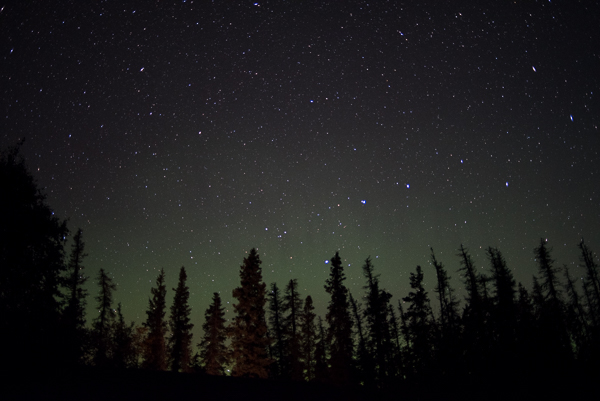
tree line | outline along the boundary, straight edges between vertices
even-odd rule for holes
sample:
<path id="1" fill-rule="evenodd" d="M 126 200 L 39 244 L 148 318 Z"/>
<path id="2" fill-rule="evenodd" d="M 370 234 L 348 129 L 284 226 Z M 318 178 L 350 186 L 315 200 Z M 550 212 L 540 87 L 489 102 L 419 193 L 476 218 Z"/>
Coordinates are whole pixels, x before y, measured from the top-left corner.
<path id="1" fill-rule="evenodd" d="M 344 385 L 359 384 L 382 389 L 400 382 L 425 383 L 435 378 L 444 381 L 499 381 L 533 373 L 542 376 L 570 369 L 597 368 L 600 351 L 600 282 L 597 257 L 583 240 L 578 244 L 581 262 L 578 272 L 557 265 L 544 238 L 532 249 L 539 269 L 530 291 L 516 281 L 499 248 L 487 248 L 487 271 L 478 270 L 468 249 L 461 245 L 457 251 L 464 296 L 463 301 L 451 285 L 449 272 L 432 250 L 427 273 L 436 276 L 432 297 L 424 288 L 424 269 L 419 265 L 409 274 L 410 293 L 396 301 L 382 286 L 370 257 L 363 263 L 364 293 L 352 295 L 345 285 L 345 274 L 338 251 L 330 260 L 330 274 L 323 286 L 330 297 L 324 319 L 315 313 L 311 295 L 302 296 L 295 278 L 281 288 L 274 282 L 267 288 L 262 276 L 260 256 L 254 248 L 247 253 L 240 268 L 240 285 L 231 292 L 236 300 L 233 319 L 227 322 L 220 294 L 215 292 L 203 318 L 203 335 L 194 351 L 186 269 L 181 267 L 172 305 L 167 312 L 165 273 L 161 270 L 152 289 L 143 325 L 124 321 L 121 304 L 114 306 L 113 295 L 117 285 L 103 268 L 98 272 L 97 314 L 88 326 L 85 311 L 88 295 L 83 286 L 88 278 L 84 273 L 85 245 L 81 228 L 74 234 L 70 254 L 66 257 L 67 226 L 52 213 L 16 148 L 3 153 L 0 162 L 2 222 L 0 230 L 0 331 L 7 334 L 6 364 L 14 368 L 88 365 L 109 369 L 142 369 L 302 381 L 313 381 Z"/>

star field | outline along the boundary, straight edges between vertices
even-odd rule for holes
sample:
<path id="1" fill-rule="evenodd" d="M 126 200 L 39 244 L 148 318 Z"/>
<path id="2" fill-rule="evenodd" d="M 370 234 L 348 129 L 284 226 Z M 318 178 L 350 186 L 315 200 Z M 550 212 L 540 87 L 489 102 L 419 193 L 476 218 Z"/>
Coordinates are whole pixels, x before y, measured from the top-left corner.
<path id="1" fill-rule="evenodd" d="M 430 246 L 449 270 L 455 287 L 460 287 L 456 250 L 463 242 L 480 268 L 489 269 L 483 249 L 497 245 L 518 280 L 529 286 L 536 269 L 532 251 L 540 237 L 548 238 L 558 264 L 579 264 L 577 244 L 583 236 L 593 250 L 600 251 L 600 169 L 600 74 L 599 5 L 594 2 L 420 2 L 218 1 L 116 2 L 112 1 L 4 5 L 0 12 L 0 80 L 1 84 L 0 143 L 3 149 L 26 137 L 22 152 L 57 215 L 67 219 L 72 232 L 81 226 L 87 246 L 86 271 L 93 279 L 102 266 L 114 276 L 126 318 L 141 322 L 159 269 L 165 268 L 170 302 L 180 266 L 187 267 L 193 318 L 197 333 L 213 292 L 220 291 L 225 302 L 232 302 L 231 290 L 239 284 L 238 270 L 246 251 L 258 247 L 265 281 L 281 285 L 297 277 L 302 296 L 311 295 L 322 316 L 328 299 L 323 287 L 330 270 L 326 262 L 339 249 L 346 271 L 348 287 L 357 299 L 363 294 L 362 262 L 369 254 L 395 304 L 408 290 L 408 273 L 421 264 L 431 292 L 434 275 L 428 261 Z M 89 279 L 88 322 L 95 317 L 93 297 L 98 289 Z"/>

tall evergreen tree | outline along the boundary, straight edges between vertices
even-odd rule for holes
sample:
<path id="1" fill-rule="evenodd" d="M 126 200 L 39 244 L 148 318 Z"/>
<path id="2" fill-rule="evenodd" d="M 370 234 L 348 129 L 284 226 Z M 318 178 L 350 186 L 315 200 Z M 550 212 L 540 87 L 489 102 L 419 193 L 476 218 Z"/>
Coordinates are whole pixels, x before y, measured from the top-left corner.
<path id="1" fill-rule="evenodd" d="M 97 278 L 100 289 L 99 293 L 96 299 L 98 303 L 99 316 L 95 320 L 93 324 L 95 352 L 94 359 L 94 365 L 102 367 L 109 366 L 112 356 L 112 329 L 114 318 L 114 312 L 112 308 L 113 297 L 112 293 L 116 290 L 116 285 L 102 267 Z"/>
<path id="2" fill-rule="evenodd" d="M 496 248 L 489 247 L 486 252 L 490 262 L 492 274 L 491 279 L 493 283 L 495 291 L 493 298 L 493 306 L 491 318 L 493 327 L 492 340 L 495 344 L 492 348 L 493 359 L 490 359 L 492 367 L 496 372 L 496 378 L 498 374 L 506 375 L 511 371 L 510 367 L 514 362 L 517 357 L 516 353 L 517 333 L 517 308 L 515 296 L 516 292 L 516 283 L 511 271 L 506 265 L 505 260 L 500 251 Z"/>
<path id="3" fill-rule="evenodd" d="M 225 312 L 219 293 L 215 292 L 211 304 L 205 313 L 205 320 L 202 327 L 204 332 L 204 335 L 199 345 L 200 351 L 200 359 L 206 373 L 212 375 L 224 375 L 225 371 L 225 367 L 228 361 L 228 351 L 226 345 L 227 337 L 225 323 Z"/>
<path id="4" fill-rule="evenodd" d="M 286 286 L 282 303 L 283 315 L 283 324 L 288 350 L 289 360 L 290 378 L 297 381 L 302 380 L 302 367 L 300 361 L 300 344 L 301 334 L 299 328 L 303 302 L 298 291 L 298 284 L 296 279 L 291 279 Z"/>
<path id="5" fill-rule="evenodd" d="M 432 326 L 431 319 L 431 310 L 427 293 L 424 288 L 423 281 L 424 276 L 421 267 L 417 266 L 415 273 L 410 272 L 410 285 L 412 290 L 407 297 L 401 298 L 408 306 L 404 317 L 406 324 L 407 336 L 410 340 L 408 349 L 409 353 L 410 372 L 418 378 L 422 378 L 426 371 L 430 366 L 432 360 L 431 337 L 431 330 Z"/>
<path id="6" fill-rule="evenodd" d="M 352 332 L 352 320 L 350 316 L 350 307 L 348 299 L 348 291 L 344 284 L 345 276 L 338 251 L 335 255 L 331 260 L 330 267 L 330 276 L 326 281 L 325 289 L 331 296 L 326 317 L 328 325 L 328 341 L 330 356 L 330 379 L 333 383 L 340 384 L 350 383 L 352 372 L 353 349 Z"/>
<path id="7" fill-rule="evenodd" d="M 269 311 L 270 311 L 269 317 L 270 331 L 269 331 L 272 341 L 271 345 L 273 362 L 271 365 L 271 375 L 276 378 L 287 378 L 289 375 L 289 362 L 287 340 L 285 333 L 284 326 L 283 310 L 281 293 L 276 283 L 271 283 L 270 293 L 268 293 Z"/>
<path id="8" fill-rule="evenodd" d="M 171 370 L 175 372 L 182 371 L 188 373 L 191 359 L 192 329 L 194 325 L 190 321 L 191 308 L 188 303 L 189 297 L 189 289 L 186 284 L 187 276 L 184 266 L 180 269 L 178 285 L 175 291 L 174 301 L 171 307 L 170 323 L 171 335 L 169 342 Z"/>
<path id="9" fill-rule="evenodd" d="M 83 286 L 88 279 L 83 273 L 83 259 L 88 255 L 84 252 L 85 244 L 82 238 L 82 230 L 78 229 L 77 233 L 73 238 L 73 242 L 71 254 L 67 269 L 67 276 L 65 277 L 66 297 L 66 306 L 63 312 L 63 317 L 66 325 L 67 341 L 67 358 L 76 363 L 80 363 L 83 356 L 83 350 L 86 332 L 85 327 L 85 311 L 87 291 Z"/>
<path id="10" fill-rule="evenodd" d="M 488 300 L 487 291 L 484 285 L 486 280 L 476 270 L 471 256 L 466 248 L 461 244 L 458 255 L 460 259 L 461 268 L 458 270 L 463 274 L 465 287 L 467 294 L 465 298 L 466 302 L 462 317 L 463 329 L 463 344 L 465 351 L 465 363 L 467 367 L 467 373 L 472 374 L 482 374 L 486 359 L 490 348 L 487 330 L 486 311 L 486 306 L 489 306 Z"/>
<path id="11" fill-rule="evenodd" d="M 459 319 L 458 306 L 459 303 L 454 294 L 454 292 L 450 285 L 450 281 L 451 277 L 448 274 L 442 263 L 437 261 L 432 247 L 430 248 L 431 252 L 432 263 L 436 271 L 437 283 L 436 287 L 434 291 L 437 293 L 440 304 L 440 318 L 441 332 L 443 336 L 447 336 L 454 337 L 456 332 Z"/>
<path id="12" fill-rule="evenodd" d="M 542 298 L 538 300 L 539 316 L 538 322 L 539 328 L 539 341 L 542 348 L 538 362 L 541 369 L 550 369 L 565 365 L 570 362 L 572 355 L 571 345 L 566 326 L 565 317 L 565 307 L 560 289 L 559 268 L 554 267 L 554 260 L 550 257 L 551 249 L 548 249 L 545 239 L 540 239 L 540 245 L 533 250 L 538 265 L 538 269 L 541 281 L 539 290 L 534 290 L 542 293 L 537 296 Z"/>
<path id="13" fill-rule="evenodd" d="M 68 232 L 65 221 L 59 220 L 46 202 L 46 198 L 28 169 L 19 153 L 22 142 L 15 147 L 0 153 L 0 332 L 6 345 L 2 358 L 6 367 L 26 367 L 35 359 L 37 366 L 58 365 L 64 358 L 61 347 L 57 346 L 65 334 L 61 329 L 60 320 L 60 288 L 61 274 L 65 271 L 64 256 L 64 244 Z"/>
<path id="14" fill-rule="evenodd" d="M 146 344 L 142 368 L 150 370 L 157 370 L 161 371 L 167 369 L 167 354 L 165 337 L 167 332 L 167 323 L 165 319 L 166 309 L 166 295 L 165 276 L 164 269 L 161 269 L 156 281 L 156 287 L 151 289 L 152 298 L 149 301 L 149 306 L 146 312 L 147 319 L 143 326 L 148 327 L 148 334 L 146 338 Z"/>
<path id="15" fill-rule="evenodd" d="M 369 256 L 362 267 L 367 283 L 364 288 L 367 290 L 366 298 L 367 302 L 364 313 L 366 320 L 369 335 L 368 340 L 368 347 L 370 352 L 374 358 L 373 372 L 377 380 L 383 380 L 388 374 L 388 360 L 390 355 L 389 330 L 389 325 L 387 319 L 388 315 L 390 294 L 379 289 L 379 275 L 374 275 L 374 267 Z"/>
<path id="16" fill-rule="evenodd" d="M 243 262 L 240 271 L 241 286 L 233 290 L 233 295 L 239 302 L 233 305 L 236 313 L 230 331 L 233 363 L 232 376 L 264 378 L 268 377 L 268 367 L 271 362 L 267 354 L 267 350 L 270 340 L 267 335 L 267 326 L 265 318 L 266 286 L 262 279 L 261 262 L 257 251 L 253 248 Z"/>
<path id="17" fill-rule="evenodd" d="M 313 301 L 310 295 L 305 298 L 304 307 L 300 316 L 300 325 L 299 329 L 301 334 L 300 339 L 300 360 L 302 364 L 304 375 L 304 380 L 311 381 L 315 379 L 315 369 L 316 359 L 315 355 L 316 351 L 317 333 L 317 328 L 315 322 L 316 315 L 314 311 Z"/>

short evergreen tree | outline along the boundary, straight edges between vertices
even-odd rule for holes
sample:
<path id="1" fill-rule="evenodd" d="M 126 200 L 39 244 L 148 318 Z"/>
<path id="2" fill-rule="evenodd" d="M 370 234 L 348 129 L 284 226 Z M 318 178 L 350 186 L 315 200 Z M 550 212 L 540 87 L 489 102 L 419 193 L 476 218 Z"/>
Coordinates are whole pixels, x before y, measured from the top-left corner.
<path id="1" fill-rule="evenodd" d="M 262 279 L 261 262 L 257 251 L 253 248 L 243 262 L 240 271 L 241 286 L 233 290 L 233 296 L 239 301 L 234 306 L 236 315 L 228 332 L 231 337 L 232 357 L 233 366 L 232 375 L 245 377 L 266 378 L 268 374 L 268 367 L 272 361 L 268 358 L 267 350 L 270 340 L 267 335 L 267 326 L 265 318 L 266 286 Z"/>
<path id="2" fill-rule="evenodd" d="M 171 307 L 170 323 L 171 335 L 169 339 L 169 343 L 171 370 L 175 372 L 181 371 L 188 372 L 191 359 L 192 329 L 194 325 L 190 321 L 191 308 L 188 303 L 189 297 L 189 289 L 186 284 L 187 276 L 184 266 L 180 269 L 178 285 L 175 291 L 174 301 Z"/>
<path id="3" fill-rule="evenodd" d="M 276 283 L 272 283 L 268 294 L 269 312 L 269 334 L 272 342 L 270 347 L 273 361 L 271 365 L 271 376 L 275 378 L 289 377 L 289 362 L 287 340 L 284 329 L 284 323 L 282 305 L 283 302 L 280 291 Z"/>
<path id="4" fill-rule="evenodd" d="M 116 286 L 103 268 L 101 268 L 97 279 L 100 290 L 96 300 L 98 303 L 99 316 L 93 321 L 94 353 L 94 365 L 101 367 L 108 367 L 112 358 L 112 329 L 114 318 L 114 312 L 112 308 L 113 297 L 112 292 L 116 290 Z"/>
<path id="5" fill-rule="evenodd" d="M 199 357 L 201 366 L 203 366 L 206 373 L 212 375 L 224 375 L 225 371 L 225 367 L 228 362 L 228 350 L 226 346 L 227 335 L 225 324 L 225 312 L 219 293 L 215 292 L 211 304 L 205 313 L 205 320 L 202 326 L 204 335 L 200 343 L 198 344 L 200 351 Z"/>
<path id="6" fill-rule="evenodd" d="M 303 302 L 298 291 L 298 284 L 296 279 L 292 279 L 286 286 L 282 304 L 283 318 L 283 329 L 285 333 L 288 351 L 286 352 L 289 356 L 289 362 L 290 378 L 297 381 L 302 380 L 303 373 L 300 361 L 300 347 L 301 335 L 299 327 Z"/>
<path id="7" fill-rule="evenodd" d="M 317 328 L 315 322 L 316 315 L 314 311 L 313 301 L 310 295 L 305 298 L 304 307 L 300 316 L 300 331 L 301 335 L 300 339 L 300 360 L 302 364 L 304 375 L 304 380 L 311 381 L 315 379 L 315 368 L 316 360 L 315 356 L 317 337 Z"/>
<path id="8" fill-rule="evenodd" d="M 151 289 L 152 298 L 149 301 L 149 306 L 146 312 L 147 319 L 143 326 L 148 327 L 148 334 L 146 338 L 146 343 L 142 368 L 150 370 L 167 370 L 167 354 L 165 337 L 167 332 L 167 323 L 165 319 L 166 309 L 166 295 L 165 276 L 164 269 L 161 269 L 156 281 L 156 287 Z"/>
<path id="9" fill-rule="evenodd" d="M 328 354 L 329 349 L 327 341 L 327 335 L 323 325 L 322 319 L 319 315 L 318 320 L 318 326 L 317 341 L 315 347 L 315 381 L 322 382 L 327 382 L 329 378 L 328 365 L 327 360 Z"/>
<path id="10" fill-rule="evenodd" d="M 407 309 L 403 319 L 406 321 L 406 336 L 409 340 L 408 353 L 409 372 L 422 379 L 423 375 L 430 366 L 432 357 L 431 341 L 432 327 L 431 316 L 432 314 L 427 293 L 424 288 L 422 267 L 417 266 L 415 273 L 410 272 L 410 284 L 412 291 L 410 291 L 407 297 L 401 298 L 407 305 Z"/>
<path id="11" fill-rule="evenodd" d="M 119 302 L 116 312 L 116 319 L 113 326 L 112 335 L 113 350 L 112 355 L 112 366 L 118 369 L 133 368 L 137 366 L 137 356 L 134 344 L 134 321 L 129 324 L 126 323 L 122 312 L 122 306 Z"/>
<path id="12" fill-rule="evenodd" d="M 353 357 L 352 320 L 350 314 L 350 307 L 348 299 L 348 291 L 344 284 L 345 276 L 339 252 L 336 252 L 330 263 L 330 275 L 326 282 L 325 288 L 331 297 L 328 307 L 326 318 L 328 324 L 327 341 L 329 346 L 330 380 L 336 384 L 344 384 L 350 382 L 352 375 Z"/>
<path id="13" fill-rule="evenodd" d="M 67 353 L 66 357 L 74 363 L 80 363 L 82 360 L 86 333 L 85 324 L 85 311 L 87 290 L 83 287 L 88 278 L 83 274 L 83 259 L 88 255 L 84 252 L 85 244 L 82 238 L 82 230 L 78 229 L 77 233 L 73 238 L 73 242 L 71 254 L 67 269 L 67 276 L 65 277 L 66 297 L 66 305 L 63 313 L 63 317 L 66 325 L 67 339 Z"/>

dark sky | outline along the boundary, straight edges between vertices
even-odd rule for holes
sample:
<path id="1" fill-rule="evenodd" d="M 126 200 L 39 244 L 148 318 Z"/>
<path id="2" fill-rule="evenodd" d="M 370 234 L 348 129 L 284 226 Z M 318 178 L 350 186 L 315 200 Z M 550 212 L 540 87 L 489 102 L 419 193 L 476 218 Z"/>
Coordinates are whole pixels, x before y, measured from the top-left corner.
<path id="1" fill-rule="evenodd" d="M 0 144 L 3 149 L 26 137 L 22 152 L 58 216 L 69 219 L 69 229 L 83 228 L 87 247 L 86 272 L 94 278 L 102 266 L 114 276 L 127 319 L 142 321 L 159 268 L 166 268 L 169 304 L 181 265 L 188 270 L 193 319 L 198 331 L 213 292 L 220 291 L 225 302 L 233 302 L 232 289 L 239 285 L 239 267 L 247 251 L 256 246 L 263 261 L 263 280 L 283 285 L 297 277 L 303 297 L 311 294 L 323 316 L 328 298 L 323 286 L 330 269 L 325 262 L 339 249 L 346 270 L 348 287 L 357 299 L 364 293 L 361 266 L 369 254 L 394 304 L 409 291 L 408 273 L 421 263 L 432 299 L 434 274 L 429 262 L 429 246 L 447 267 L 457 288 L 461 286 L 456 249 L 464 242 L 481 270 L 488 270 L 485 247 L 499 247 L 518 280 L 529 286 L 537 270 L 532 252 L 541 237 L 548 239 L 558 266 L 579 264 L 577 244 L 583 236 L 592 250 L 600 251 L 600 100 L 600 7 L 597 1 L 417 1 L 144 1 L 3 2 L 0 14 Z M 91 279 L 88 321 L 96 317 L 93 308 L 97 287 Z"/>

